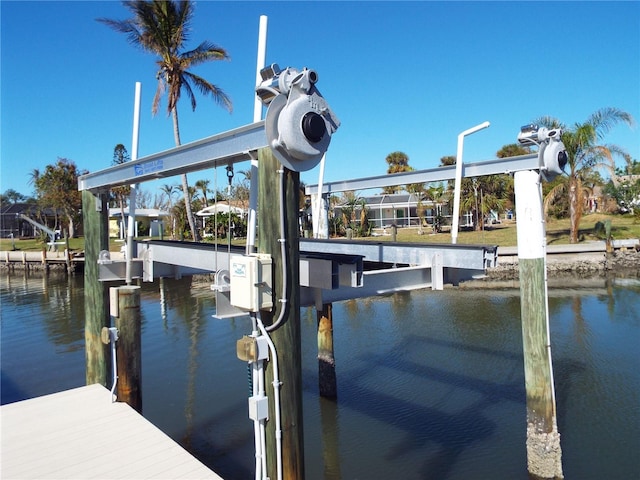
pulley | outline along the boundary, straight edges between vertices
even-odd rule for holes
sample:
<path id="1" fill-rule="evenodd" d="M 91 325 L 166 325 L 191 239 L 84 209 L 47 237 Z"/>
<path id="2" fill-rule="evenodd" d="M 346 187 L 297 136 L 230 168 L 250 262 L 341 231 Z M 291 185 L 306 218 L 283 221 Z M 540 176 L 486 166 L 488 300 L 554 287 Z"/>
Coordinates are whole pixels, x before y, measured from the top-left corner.
<path id="1" fill-rule="evenodd" d="M 332 135 L 341 124 L 315 85 L 318 80 L 318 75 L 314 70 L 304 69 L 300 71 L 292 68 L 280 69 L 276 63 L 262 70 L 263 82 L 255 89 L 263 104 L 268 106 L 265 122 L 265 129 L 268 143 L 276 157 L 287 168 L 294 171 L 305 171 L 313 168 L 319 163 L 329 146 Z"/>

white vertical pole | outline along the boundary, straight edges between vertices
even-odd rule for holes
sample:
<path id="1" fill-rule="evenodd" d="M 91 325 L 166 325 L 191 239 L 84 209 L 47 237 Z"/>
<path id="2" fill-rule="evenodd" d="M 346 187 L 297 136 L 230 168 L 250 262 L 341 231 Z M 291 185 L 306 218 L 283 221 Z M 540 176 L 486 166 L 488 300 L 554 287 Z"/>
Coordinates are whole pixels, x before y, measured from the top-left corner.
<path id="1" fill-rule="evenodd" d="M 464 137 L 485 128 L 489 127 L 490 123 L 486 121 L 481 124 L 464 131 L 458 135 L 455 181 L 454 186 L 454 203 L 452 217 L 452 227 L 451 231 L 452 237 L 452 244 L 456 244 L 457 242 L 459 221 L 460 199 L 461 182 L 462 172 L 462 167 L 463 145 Z"/>
<path id="2" fill-rule="evenodd" d="M 516 195 L 517 247 L 519 258 L 532 259 L 545 259 L 545 234 L 539 175 L 537 171 L 523 171 L 514 173 L 514 191 Z"/>
<path id="3" fill-rule="evenodd" d="M 130 188 L 129 209 L 128 224 L 126 262 L 126 284 L 130 286 L 132 279 L 132 275 L 133 241 L 135 225 L 136 184 L 132 184 Z M 137 160 L 138 155 L 139 133 L 139 128 L 141 89 L 141 82 L 136 82 L 135 87 L 134 108 L 133 127 L 131 153 L 131 161 Z"/>
<path id="4" fill-rule="evenodd" d="M 321 158 L 318 182 L 318 193 L 316 197 L 312 199 L 313 238 L 328 238 L 328 215 L 327 206 L 322 191 L 324 179 L 325 162 L 326 154 Z"/>
<path id="5" fill-rule="evenodd" d="M 257 198 L 258 196 L 258 162 L 257 158 L 252 158 L 251 161 L 250 193 L 248 219 L 246 254 L 254 253 L 255 247 L 256 223 Z M 260 15 L 257 59 L 256 72 L 256 87 L 261 81 L 260 71 L 265 67 L 266 49 L 267 25 L 268 16 Z M 253 121 L 256 122 L 260 121 L 262 116 L 262 103 L 254 91 L 254 112 Z"/>
<path id="6" fill-rule="evenodd" d="M 556 406 L 551 351 L 547 283 L 545 226 L 544 222 L 540 176 L 537 171 L 520 171 L 515 173 L 514 184 L 516 204 L 517 238 L 521 304 L 521 319 L 522 327 L 527 417 L 527 456 L 529 472 L 537 478 L 563 478 L 561 456 L 560 436 L 557 429 Z"/>
<path id="7" fill-rule="evenodd" d="M 264 68 L 266 59 L 266 47 L 267 31 L 268 17 L 264 15 L 260 16 L 259 28 L 258 49 L 257 53 L 256 76 L 256 87 L 261 81 L 260 71 Z M 254 112 L 253 121 L 256 122 L 260 121 L 262 116 L 262 103 L 259 97 L 254 93 Z"/>

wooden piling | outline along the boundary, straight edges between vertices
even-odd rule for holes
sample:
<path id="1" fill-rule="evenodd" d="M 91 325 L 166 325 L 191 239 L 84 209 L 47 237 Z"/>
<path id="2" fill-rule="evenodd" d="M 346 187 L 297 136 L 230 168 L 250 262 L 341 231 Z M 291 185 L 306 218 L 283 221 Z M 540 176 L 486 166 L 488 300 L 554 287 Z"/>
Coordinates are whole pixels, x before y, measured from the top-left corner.
<path id="1" fill-rule="evenodd" d="M 101 337 L 102 327 L 110 327 L 109 302 L 108 288 L 99 281 L 98 261 L 100 250 L 109 250 L 108 225 L 108 206 L 106 193 L 94 193 L 84 189 L 82 197 L 83 224 L 85 239 L 85 265 L 84 269 L 85 299 L 85 339 L 86 381 L 87 385 L 98 383 L 107 387 L 107 380 L 110 376 L 111 365 L 109 347 L 102 342 Z"/>
<path id="2" fill-rule="evenodd" d="M 335 361 L 333 343 L 333 328 L 332 303 L 322 305 L 322 309 L 317 311 L 318 328 L 317 339 L 318 345 L 319 391 L 320 396 L 328 398 L 337 398 L 337 385 L 335 367 Z"/>
<path id="3" fill-rule="evenodd" d="M 299 240 L 298 236 L 299 174 L 282 167 L 269 148 L 259 149 L 259 192 L 258 197 L 260 230 L 257 244 L 259 253 L 267 253 L 272 256 L 274 275 L 274 311 L 261 311 L 261 318 L 267 327 L 277 319 L 282 308 L 286 308 L 282 325 L 270 333 L 271 337 L 278 354 L 280 387 L 280 408 L 282 435 L 282 458 L 283 480 L 301 480 L 305 479 L 304 468 L 302 388 L 299 271 Z M 279 300 L 283 291 L 282 262 L 280 247 L 280 180 L 278 170 L 284 169 L 285 199 L 285 218 L 286 254 L 288 258 L 287 281 L 288 301 L 283 304 Z M 269 409 L 269 420 L 267 424 L 267 470 L 269 478 L 277 478 L 276 467 L 275 414 L 273 396 L 270 394 Z M 271 360 L 266 371 L 266 384 L 270 390 L 273 380 L 273 364 Z"/>
<path id="4" fill-rule="evenodd" d="M 140 304 L 140 286 L 127 285 L 127 286 L 111 287 L 111 295 L 117 296 L 117 312 L 112 312 L 118 332 L 118 339 L 116 343 L 117 369 L 117 387 L 116 392 L 117 400 L 126 403 L 142 414 L 142 392 L 141 383 L 142 379 L 141 362 L 141 327 Z"/>
<path id="5" fill-rule="evenodd" d="M 546 251 L 546 243 L 541 188 L 538 172 L 532 171 L 515 172 L 515 182 L 517 233 L 519 272 L 521 295 L 521 315 L 523 342 L 527 417 L 527 456 L 529 473 L 540 479 L 563 479 L 561 459 L 560 436 L 557 429 L 555 396 L 550 344 L 545 255 Z"/>

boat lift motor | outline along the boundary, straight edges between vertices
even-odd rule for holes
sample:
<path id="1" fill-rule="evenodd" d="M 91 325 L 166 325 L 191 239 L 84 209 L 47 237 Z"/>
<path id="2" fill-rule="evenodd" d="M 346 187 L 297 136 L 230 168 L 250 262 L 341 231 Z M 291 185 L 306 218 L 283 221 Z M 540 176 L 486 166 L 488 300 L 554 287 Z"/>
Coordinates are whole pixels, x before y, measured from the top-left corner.
<path id="1" fill-rule="evenodd" d="M 315 71 L 305 68 L 301 71 L 290 67 L 282 69 L 275 63 L 261 70 L 262 81 L 256 88 L 256 93 L 264 105 L 268 107 L 265 122 L 265 130 L 268 143 L 277 159 L 288 169 L 298 172 L 310 170 L 318 164 L 327 150 L 332 136 L 339 126 L 340 122 L 316 87 L 318 76 Z"/>
<path id="2" fill-rule="evenodd" d="M 520 144 L 525 146 L 538 145 L 539 149 L 538 153 L 540 168 L 540 174 L 545 181 L 551 181 L 558 175 L 563 173 L 568 160 L 566 149 L 561 139 L 562 134 L 562 130 L 558 128 L 553 129 L 549 129 L 533 124 L 522 126 L 517 138 Z"/>

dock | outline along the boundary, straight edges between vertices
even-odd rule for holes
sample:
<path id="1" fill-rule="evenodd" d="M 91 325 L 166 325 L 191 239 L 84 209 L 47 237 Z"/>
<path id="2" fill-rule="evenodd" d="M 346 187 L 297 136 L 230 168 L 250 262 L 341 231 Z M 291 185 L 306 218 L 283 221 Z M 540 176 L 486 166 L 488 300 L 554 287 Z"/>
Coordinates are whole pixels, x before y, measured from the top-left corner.
<path id="1" fill-rule="evenodd" d="M 1 462 L 0 477 L 6 479 L 176 479 L 223 480 L 187 451 L 125 403 L 110 402 L 110 392 L 101 385 L 96 384 L 1 406 L 0 411 L 1 444 L 0 455 Z"/>
<path id="2" fill-rule="evenodd" d="M 66 250 L 42 251 L 4 251 L 0 252 L 0 267 L 12 270 L 17 267 L 28 270 L 31 269 L 40 269 L 49 270 L 50 267 L 63 267 L 69 270 L 74 270 L 79 265 L 83 265 L 85 257 L 76 255 Z"/>

